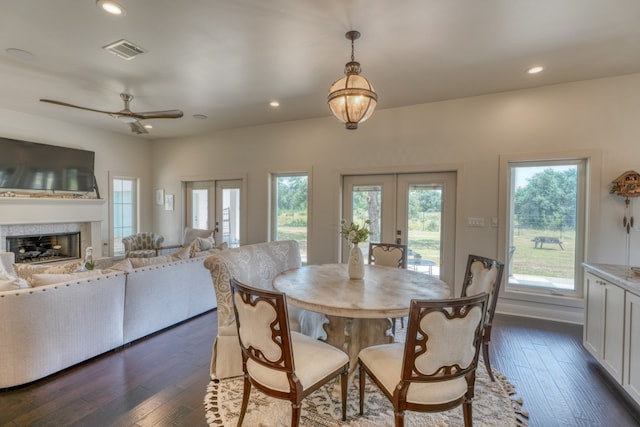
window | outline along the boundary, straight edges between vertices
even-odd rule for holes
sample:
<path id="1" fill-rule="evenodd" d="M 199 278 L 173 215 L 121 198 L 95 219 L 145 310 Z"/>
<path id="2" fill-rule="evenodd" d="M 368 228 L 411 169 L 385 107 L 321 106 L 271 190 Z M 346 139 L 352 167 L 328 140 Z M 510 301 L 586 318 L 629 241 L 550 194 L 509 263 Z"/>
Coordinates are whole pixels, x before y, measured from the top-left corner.
<path id="1" fill-rule="evenodd" d="M 112 185 L 112 189 L 111 193 L 112 207 L 111 242 L 113 250 L 113 256 L 124 256 L 124 246 L 122 242 L 122 238 L 133 234 L 137 232 L 138 205 L 138 198 L 137 193 L 138 181 L 136 178 L 114 177 L 111 179 Z"/>
<path id="2" fill-rule="evenodd" d="M 272 240 L 294 240 L 298 241 L 300 248 L 302 263 L 307 263 L 308 223 L 308 192 L 309 194 L 308 174 L 304 173 L 296 173 L 292 174 L 272 174 Z"/>
<path id="3" fill-rule="evenodd" d="M 581 297 L 582 293 L 580 266 L 583 259 L 586 165 L 586 159 L 569 160 L 517 161 L 508 161 L 507 243 L 506 265 L 507 273 L 506 290 L 509 291 L 558 296 Z"/>

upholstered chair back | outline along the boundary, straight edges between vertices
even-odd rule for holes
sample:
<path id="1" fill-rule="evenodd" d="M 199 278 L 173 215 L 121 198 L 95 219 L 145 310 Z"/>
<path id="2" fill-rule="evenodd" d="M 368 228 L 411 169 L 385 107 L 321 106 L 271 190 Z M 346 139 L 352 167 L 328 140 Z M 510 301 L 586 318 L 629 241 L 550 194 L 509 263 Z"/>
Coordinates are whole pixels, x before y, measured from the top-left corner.
<path id="1" fill-rule="evenodd" d="M 189 246 L 197 237 L 203 238 L 207 238 L 213 235 L 214 230 L 204 229 L 198 229 L 186 227 L 184 231 L 182 245 L 184 247 Z"/>
<path id="2" fill-rule="evenodd" d="M 154 232 L 142 232 L 126 237 L 122 239 L 125 249 L 125 257 L 152 257 L 157 255 L 156 249 L 160 248 L 164 240 L 164 237 Z"/>
<path id="3" fill-rule="evenodd" d="M 407 260 L 407 245 L 384 243 L 369 243 L 369 264 L 402 268 L 406 268 Z"/>
<path id="4" fill-rule="evenodd" d="M 301 267 L 300 252 L 298 242 L 291 240 L 252 244 L 226 250 L 210 256 L 204 261 L 205 268 L 209 269 L 216 294 L 218 309 L 218 333 L 213 346 L 211 369 L 211 378 L 224 378 L 242 375 L 242 362 L 235 321 L 230 283 L 231 278 L 254 288 L 274 290 L 272 284 L 274 277 L 287 270 Z M 329 322 L 326 316 L 289 306 L 289 319 L 291 329 L 316 338 L 327 338 L 322 325 Z"/>
<path id="5" fill-rule="evenodd" d="M 492 323 L 495 312 L 502 278 L 505 264 L 493 259 L 475 255 L 469 255 L 465 276 L 461 292 L 461 296 L 469 296 L 484 293 L 489 294 L 488 306 L 484 323 L 483 340 L 483 360 L 491 381 L 495 381 L 492 368 L 491 367 L 489 345 L 491 338 Z"/>

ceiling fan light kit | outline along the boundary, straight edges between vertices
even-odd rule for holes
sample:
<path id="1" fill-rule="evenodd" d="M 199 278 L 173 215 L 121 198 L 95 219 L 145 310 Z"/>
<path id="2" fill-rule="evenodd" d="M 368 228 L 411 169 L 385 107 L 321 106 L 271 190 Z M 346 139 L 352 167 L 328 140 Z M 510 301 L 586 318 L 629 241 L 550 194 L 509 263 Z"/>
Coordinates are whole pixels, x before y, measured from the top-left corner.
<path id="1" fill-rule="evenodd" d="M 372 85 L 365 77 L 360 75 L 361 70 L 360 63 L 354 60 L 354 41 L 360 37 L 359 31 L 349 31 L 344 36 L 351 41 L 351 61 L 346 64 L 344 69 L 345 77 L 334 82 L 329 90 L 328 99 L 328 105 L 335 117 L 344 122 L 347 129 L 357 129 L 359 124 L 371 117 L 375 110 L 377 103 L 377 95 Z"/>
<path id="2" fill-rule="evenodd" d="M 114 112 L 89 108 L 50 99 L 40 99 L 41 102 L 49 103 L 78 109 L 96 112 L 106 114 L 118 119 L 123 122 L 129 124 L 132 132 L 138 134 L 148 134 L 147 129 L 139 120 L 156 119 L 173 119 L 183 117 L 183 112 L 177 109 L 169 110 L 142 112 L 134 112 L 130 110 L 130 102 L 134 99 L 132 95 L 125 93 L 121 93 L 120 96 L 124 103 L 124 109 Z"/>

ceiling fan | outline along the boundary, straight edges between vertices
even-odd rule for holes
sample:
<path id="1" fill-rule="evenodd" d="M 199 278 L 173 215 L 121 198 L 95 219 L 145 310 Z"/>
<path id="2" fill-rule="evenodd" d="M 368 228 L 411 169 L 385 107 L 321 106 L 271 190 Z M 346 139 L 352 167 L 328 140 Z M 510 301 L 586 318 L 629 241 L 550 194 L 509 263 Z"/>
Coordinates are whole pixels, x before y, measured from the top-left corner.
<path id="1" fill-rule="evenodd" d="M 70 107 L 90 111 L 107 114 L 124 122 L 129 124 L 133 133 L 140 134 L 148 134 L 147 130 L 139 120 L 154 119 L 178 118 L 183 117 L 183 112 L 177 109 L 171 110 L 143 112 L 134 112 L 130 110 L 130 102 L 134 97 L 126 92 L 119 95 L 124 102 L 124 107 L 122 110 L 115 112 L 106 111 L 79 106 L 59 101 L 48 99 L 40 99 L 40 101 L 48 103 Z"/>

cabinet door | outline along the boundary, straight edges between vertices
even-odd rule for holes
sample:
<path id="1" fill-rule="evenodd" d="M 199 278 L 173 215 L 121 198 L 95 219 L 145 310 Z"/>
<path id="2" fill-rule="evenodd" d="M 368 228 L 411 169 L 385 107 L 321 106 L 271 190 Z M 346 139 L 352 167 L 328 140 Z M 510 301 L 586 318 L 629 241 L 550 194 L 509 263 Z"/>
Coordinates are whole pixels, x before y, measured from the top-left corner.
<path id="1" fill-rule="evenodd" d="M 624 323 L 625 293 L 624 289 L 603 280 L 604 316 L 604 334 L 603 341 L 602 358 L 601 362 L 604 368 L 622 385 L 622 376 L 624 347 Z"/>
<path id="2" fill-rule="evenodd" d="M 586 349 L 600 362 L 602 354 L 604 330 L 604 321 L 603 280 L 589 272 L 585 272 L 584 278 L 585 284 L 584 288 L 585 296 L 585 314 L 583 343 Z"/>
<path id="3" fill-rule="evenodd" d="M 640 404 L 640 296 L 627 292 L 626 299 L 626 308 L 625 312 L 626 316 L 625 325 L 625 364 L 623 385 L 626 391 Z"/>

